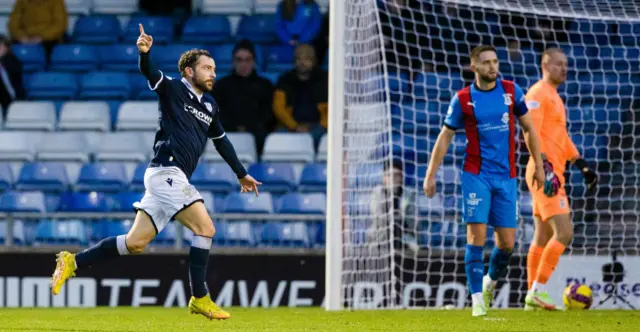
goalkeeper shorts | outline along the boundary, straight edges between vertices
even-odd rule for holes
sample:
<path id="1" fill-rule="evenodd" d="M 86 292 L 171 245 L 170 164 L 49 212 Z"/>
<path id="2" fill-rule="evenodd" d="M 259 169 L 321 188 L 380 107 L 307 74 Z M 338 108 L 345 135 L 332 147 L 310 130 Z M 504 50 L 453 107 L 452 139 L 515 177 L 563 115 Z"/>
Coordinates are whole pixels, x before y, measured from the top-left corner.
<path id="1" fill-rule="evenodd" d="M 151 167 L 146 170 L 144 176 L 145 193 L 140 202 L 135 202 L 133 206 L 135 210 L 142 210 L 150 216 L 158 234 L 167 224 L 174 219 L 178 213 L 199 201 L 203 203 L 203 198 L 194 186 L 190 184 L 185 174 L 177 167 Z"/>
<path id="2" fill-rule="evenodd" d="M 536 191 L 532 186 L 531 179 L 527 176 L 527 184 L 532 196 L 532 200 L 533 216 L 538 216 L 541 220 L 546 222 L 549 218 L 557 215 L 570 214 L 570 209 L 564 185 L 560 187 L 557 193 L 554 197 L 549 197 L 544 194 L 544 187 Z"/>

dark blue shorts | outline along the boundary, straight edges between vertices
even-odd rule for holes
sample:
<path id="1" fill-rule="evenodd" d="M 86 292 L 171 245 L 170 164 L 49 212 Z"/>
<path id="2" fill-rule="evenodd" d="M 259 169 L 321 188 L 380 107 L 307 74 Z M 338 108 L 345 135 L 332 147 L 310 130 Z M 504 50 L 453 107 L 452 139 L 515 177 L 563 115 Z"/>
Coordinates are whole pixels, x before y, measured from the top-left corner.
<path id="1" fill-rule="evenodd" d="M 483 223 L 499 228 L 517 228 L 518 213 L 517 200 L 518 202 L 517 182 L 517 178 L 502 180 L 492 179 L 462 171 L 461 181 L 462 185 L 463 205 L 463 221 L 466 223 Z"/>

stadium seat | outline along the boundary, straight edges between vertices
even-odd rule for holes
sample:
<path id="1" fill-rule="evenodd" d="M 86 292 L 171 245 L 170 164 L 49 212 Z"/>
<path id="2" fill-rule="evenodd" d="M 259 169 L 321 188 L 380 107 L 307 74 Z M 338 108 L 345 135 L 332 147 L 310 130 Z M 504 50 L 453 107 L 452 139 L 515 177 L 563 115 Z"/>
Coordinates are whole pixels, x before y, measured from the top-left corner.
<path id="1" fill-rule="evenodd" d="M 519 215 L 521 216 L 530 218 L 533 214 L 533 210 L 532 199 L 531 193 L 527 191 L 523 191 L 519 193 L 519 200 L 518 204 L 519 210 Z"/>
<path id="2" fill-rule="evenodd" d="M 267 192 L 261 192 L 259 196 L 257 196 L 253 193 L 242 193 L 232 192 L 224 199 L 223 213 L 254 213 L 267 214 L 273 212 L 273 205 L 272 196 Z"/>
<path id="3" fill-rule="evenodd" d="M 317 162 L 326 162 L 327 160 L 328 148 L 328 137 L 326 134 L 322 136 L 318 145 L 318 150 L 314 160 Z"/>
<path id="4" fill-rule="evenodd" d="M 225 74 L 230 73 L 233 67 L 233 50 L 235 46 L 234 44 L 222 44 L 220 45 L 214 45 L 207 47 L 207 48 L 215 60 L 216 64 L 216 71 L 222 75 L 227 75 Z M 257 63 L 257 58 L 256 61 L 256 65 L 259 69 L 259 65 Z"/>
<path id="5" fill-rule="evenodd" d="M 582 157 L 588 160 L 599 159 L 607 159 L 608 155 L 608 137 L 604 135 L 582 134 L 570 134 L 572 142 L 573 142 L 580 153 L 581 153 Z"/>
<path id="6" fill-rule="evenodd" d="M 23 66 L 23 72 L 28 73 L 42 71 L 45 69 L 46 63 L 45 53 L 43 45 L 37 44 L 30 45 L 28 44 L 16 44 L 12 45 L 12 49 L 15 54 L 20 60 Z"/>
<path id="7" fill-rule="evenodd" d="M 240 161 L 246 164 L 252 163 L 257 160 L 257 156 L 255 139 L 253 135 L 249 133 L 233 133 L 229 132 L 225 134 L 232 144 Z M 202 156 L 202 160 L 212 162 L 224 162 L 224 160 L 217 151 L 214 144 L 210 143 L 206 147 L 204 155 Z"/>
<path id="8" fill-rule="evenodd" d="M 433 217 L 439 217 L 444 215 L 445 206 L 440 194 L 437 194 L 431 198 L 430 198 L 422 194 L 418 195 L 417 206 L 418 214 L 422 217 L 430 218 Z"/>
<path id="9" fill-rule="evenodd" d="M 277 84 L 279 79 L 282 74 L 281 72 L 262 72 L 264 73 L 260 73 L 260 75 L 268 80 L 274 85 L 276 85 Z"/>
<path id="10" fill-rule="evenodd" d="M 231 33 L 231 29 L 229 21 L 226 15 L 210 15 L 206 16 L 193 16 L 186 21 L 183 28 L 181 41 L 187 43 L 223 43 L 229 41 Z"/>
<path id="11" fill-rule="evenodd" d="M 134 72 L 140 76 L 144 76 L 139 72 L 138 63 L 138 50 L 135 44 L 117 44 L 113 45 L 105 45 L 99 47 L 99 51 L 101 63 L 101 67 L 103 70 L 116 71 L 129 71 Z M 155 42 L 155 35 L 154 40 Z"/>
<path id="12" fill-rule="evenodd" d="M 239 186 L 238 178 L 227 164 L 223 162 L 224 163 L 199 163 L 192 175 L 190 182 L 200 191 L 210 191 L 218 193 L 226 193 L 238 190 Z"/>
<path id="13" fill-rule="evenodd" d="M 35 149 L 35 145 L 40 136 L 36 133 L 22 132 L 16 132 L 0 131 L 0 160 L 23 161 L 32 161 L 35 157 L 36 152 Z"/>
<path id="14" fill-rule="evenodd" d="M 174 37 L 174 23 L 171 17 L 165 16 L 132 16 L 123 31 L 122 36 L 122 43 L 133 44 L 135 49 L 135 44 L 140 34 L 139 28 L 139 24 L 143 25 L 145 32 L 153 37 L 153 42 L 155 45 L 171 43 Z"/>
<path id="15" fill-rule="evenodd" d="M 129 132 L 118 132 L 114 133 L 108 133 L 103 136 L 102 142 L 96 153 L 96 160 L 103 161 L 120 161 L 139 162 L 147 160 L 148 151 L 148 147 L 143 146 L 142 139 L 139 133 Z"/>
<path id="16" fill-rule="evenodd" d="M 257 163 L 249 165 L 248 171 L 256 180 L 262 183 L 259 190 L 274 193 L 284 193 L 295 190 L 297 183 L 292 165 L 287 163 Z"/>
<path id="17" fill-rule="evenodd" d="M 151 54 L 152 62 L 153 60 L 157 69 L 166 72 L 174 72 L 178 70 L 178 61 L 181 55 L 185 52 L 191 49 L 196 48 L 202 48 L 202 45 L 196 44 L 171 44 L 169 45 L 160 45 L 154 46 L 154 49 Z"/>
<path id="18" fill-rule="evenodd" d="M 122 163 L 112 162 L 95 162 L 97 163 L 84 164 L 80 171 L 80 174 L 75 186 L 77 191 L 90 191 L 111 192 L 115 192 L 123 190 L 128 186 L 128 180 L 125 168 Z"/>
<path id="19" fill-rule="evenodd" d="M 111 123 L 109 105 L 103 101 L 95 101 L 85 102 L 75 101 L 65 103 L 62 108 L 60 114 L 60 118 L 58 126 L 60 130 L 91 130 L 104 132 L 109 131 L 111 127 Z"/>
<path id="20" fill-rule="evenodd" d="M 159 246 L 174 246 L 177 235 L 177 227 L 178 223 L 172 222 L 166 225 L 157 235 L 152 241 L 150 245 Z"/>
<path id="21" fill-rule="evenodd" d="M 321 222 L 313 224 L 309 227 L 316 227 L 314 228 L 316 229 L 309 233 L 312 235 L 311 240 L 313 243 L 315 248 L 324 248 L 326 243 L 326 226 L 325 222 Z"/>
<path id="22" fill-rule="evenodd" d="M 265 142 L 261 160 L 267 162 L 287 162 L 308 163 L 315 160 L 313 138 L 308 133 L 273 133 L 268 135 Z"/>
<path id="23" fill-rule="evenodd" d="M 64 163 L 58 162 L 30 162 L 24 164 L 22 168 L 16 185 L 16 189 L 22 191 L 33 191 L 56 192 L 61 192 L 67 190 L 69 185 L 69 178 Z"/>
<path id="24" fill-rule="evenodd" d="M 253 15 L 249 16 L 243 16 L 239 23 L 236 35 L 236 40 L 248 39 L 255 43 L 266 44 L 272 43 L 276 41 L 277 34 L 276 33 L 276 19 L 275 15 Z"/>
<path id="25" fill-rule="evenodd" d="M 266 66 L 266 71 L 285 72 L 294 69 L 294 48 L 289 45 L 278 45 L 269 47 L 265 50 Z"/>
<path id="26" fill-rule="evenodd" d="M 58 211 L 63 212 L 109 212 L 109 207 L 104 194 L 99 192 L 65 192 L 60 195 L 60 203 L 58 207 Z"/>
<path id="27" fill-rule="evenodd" d="M 73 15 L 88 15 L 91 11 L 91 0 L 65 0 L 66 9 L 68 14 Z"/>
<path id="28" fill-rule="evenodd" d="M 143 161 L 138 164 L 135 169 L 133 175 L 130 185 L 130 189 L 136 191 L 141 191 L 145 190 L 144 183 L 144 174 L 149 165 L 149 162 L 145 161 Z"/>
<path id="29" fill-rule="evenodd" d="M 22 245 L 26 244 L 26 238 L 25 229 L 23 221 L 19 220 L 14 220 L 12 226 L 12 238 L 13 244 L 18 245 Z M 0 245 L 4 245 L 8 239 L 7 234 L 7 221 L 0 220 Z"/>
<path id="30" fill-rule="evenodd" d="M 11 189 L 15 181 L 14 179 L 15 177 L 10 163 L 6 162 L 0 162 L 0 194 L 5 191 Z"/>
<path id="31" fill-rule="evenodd" d="M 311 164 L 307 164 L 303 169 L 300 178 L 300 183 L 298 189 L 298 191 L 303 193 L 308 192 L 316 192 L 325 193 L 326 191 L 327 172 L 326 168 L 326 164 L 322 163 L 315 163 Z"/>
<path id="32" fill-rule="evenodd" d="M 134 13 L 138 11 L 138 0 L 93 0 L 93 13 L 106 14 L 129 15 Z"/>
<path id="33" fill-rule="evenodd" d="M 45 198 L 43 192 L 33 191 L 27 192 L 7 191 L 0 195 L 0 211 L 5 212 L 30 212 L 43 213 L 46 211 L 45 204 Z"/>
<path id="34" fill-rule="evenodd" d="M 84 135 L 76 132 L 53 132 L 43 134 L 42 138 L 36 146 L 37 156 L 38 160 L 45 161 L 87 162 L 89 159 L 90 147 Z"/>
<path id="35" fill-rule="evenodd" d="M 5 129 L 14 130 L 34 130 L 51 131 L 55 130 L 56 122 L 56 113 L 54 104 L 52 102 L 38 101 L 17 101 L 10 104 L 5 122 Z"/>
<path id="36" fill-rule="evenodd" d="M 116 125 L 116 129 L 120 131 L 125 131 L 129 130 L 136 131 L 153 131 L 155 132 L 158 127 L 158 120 L 159 116 L 158 103 L 149 101 L 126 101 L 121 104 L 118 114 Z"/>
<path id="37" fill-rule="evenodd" d="M 233 246 L 254 247 L 256 243 L 253 224 L 249 221 L 222 221 L 217 223 L 216 224 L 216 232 L 213 238 L 213 244 L 221 246 Z"/>
<path id="38" fill-rule="evenodd" d="M 144 195 L 144 191 L 122 191 L 115 194 L 111 203 L 110 210 L 120 212 L 128 212 L 133 211 L 133 203 L 140 201 Z"/>
<path id="39" fill-rule="evenodd" d="M 74 98 L 78 91 L 78 83 L 75 75 L 71 73 L 65 73 L 49 71 L 50 72 L 37 72 L 33 74 L 27 82 L 25 82 L 25 87 L 28 99 L 37 100 L 69 100 Z"/>
<path id="40" fill-rule="evenodd" d="M 126 73 L 116 72 L 92 72 L 83 76 L 81 82 L 81 90 L 78 98 L 90 100 L 101 99 L 99 100 L 110 99 L 123 100 L 128 98 L 131 90 L 129 78 Z"/>
<path id="41" fill-rule="evenodd" d="M 254 12 L 257 14 L 274 14 L 278 11 L 277 10 L 278 5 L 282 2 L 279 0 L 255 0 L 255 5 Z"/>
<path id="42" fill-rule="evenodd" d="M 105 15 L 93 15 L 80 17 L 76 22 L 73 33 L 73 41 L 76 43 L 98 43 L 105 44 L 114 43 L 118 40 L 120 33 L 120 24 L 118 20 L 115 16 Z"/>
<path id="43" fill-rule="evenodd" d="M 253 5 L 252 0 L 201 0 L 199 10 L 204 14 L 219 14 L 242 15 L 251 15 Z"/>
<path id="44" fill-rule="evenodd" d="M 132 72 L 129 77 L 132 91 L 131 92 L 131 99 L 136 100 L 151 100 L 156 101 L 158 100 L 158 96 L 156 92 L 150 89 L 149 84 L 146 78 L 139 72 Z"/>
<path id="45" fill-rule="evenodd" d="M 127 234 L 133 225 L 133 220 L 114 220 L 112 221 L 105 221 L 102 223 L 103 231 L 102 238 L 117 236 L 124 234 Z"/>
<path id="46" fill-rule="evenodd" d="M 34 245 L 37 246 L 50 244 L 51 245 L 63 244 L 70 245 L 86 245 L 87 243 L 85 227 L 83 222 L 79 220 L 55 221 L 44 220 L 39 222 L 36 228 Z"/>
<path id="47" fill-rule="evenodd" d="M 458 78 L 453 78 L 449 73 L 418 73 L 414 81 L 414 87 L 413 96 L 417 98 L 425 98 L 429 100 L 436 100 L 449 101 L 452 97 L 452 93 L 462 88 L 463 84 L 462 80 Z"/>
<path id="48" fill-rule="evenodd" d="M 455 166 L 441 166 L 436 174 L 437 191 L 445 194 L 446 195 L 455 194 L 456 190 L 460 190 L 458 184 L 460 183 L 459 178 L 461 173 L 459 169 Z"/>
<path id="49" fill-rule="evenodd" d="M 299 248 L 310 248 L 309 230 L 305 222 L 267 222 L 262 228 L 260 246 L 276 247 Z"/>
<path id="50" fill-rule="evenodd" d="M 95 70 L 98 68 L 99 60 L 97 49 L 92 45 L 72 44 L 62 44 L 54 47 L 51 58 L 50 70 L 56 71 L 73 72 L 85 72 Z"/>
<path id="51" fill-rule="evenodd" d="M 282 196 L 280 202 L 280 206 L 276 213 L 287 214 L 300 214 L 321 215 L 325 215 L 326 205 L 326 197 L 324 193 L 311 193 L 305 194 L 293 193 L 289 193 Z"/>

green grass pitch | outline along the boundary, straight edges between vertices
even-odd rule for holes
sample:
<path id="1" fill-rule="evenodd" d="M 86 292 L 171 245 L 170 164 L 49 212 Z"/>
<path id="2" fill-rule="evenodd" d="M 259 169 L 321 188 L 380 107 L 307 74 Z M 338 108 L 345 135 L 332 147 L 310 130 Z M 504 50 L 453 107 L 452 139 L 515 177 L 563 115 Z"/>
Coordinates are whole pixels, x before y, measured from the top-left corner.
<path id="1" fill-rule="evenodd" d="M 521 310 L 495 310 L 489 312 L 489 316 L 482 318 L 471 317 L 470 310 L 413 310 L 338 312 L 327 312 L 319 308 L 294 309 L 290 308 L 271 308 L 267 309 L 255 308 L 230 308 L 233 317 L 227 321 L 210 321 L 201 316 L 189 314 L 187 308 L 168 308 L 154 307 L 132 308 L 128 307 L 112 308 L 72 308 L 0 309 L 0 331 L 75 331 L 92 332 L 102 331 L 135 332 L 150 331 L 154 332 L 165 331 L 189 332 L 194 331 L 350 331 L 364 332 L 369 331 L 550 331 L 557 332 L 580 331 L 636 331 L 640 325 L 640 313 L 633 311 L 583 311 L 561 312 L 525 312 Z"/>

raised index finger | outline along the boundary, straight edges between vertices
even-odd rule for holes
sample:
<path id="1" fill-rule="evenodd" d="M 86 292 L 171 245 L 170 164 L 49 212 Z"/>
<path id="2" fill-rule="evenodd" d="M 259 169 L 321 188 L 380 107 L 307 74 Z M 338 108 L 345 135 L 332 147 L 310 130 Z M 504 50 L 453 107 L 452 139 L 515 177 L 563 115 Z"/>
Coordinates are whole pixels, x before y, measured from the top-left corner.
<path id="1" fill-rule="evenodd" d="M 140 22 L 139 25 L 139 29 L 141 34 L 144 35 L 145 33 L 143 26 Z"/>

